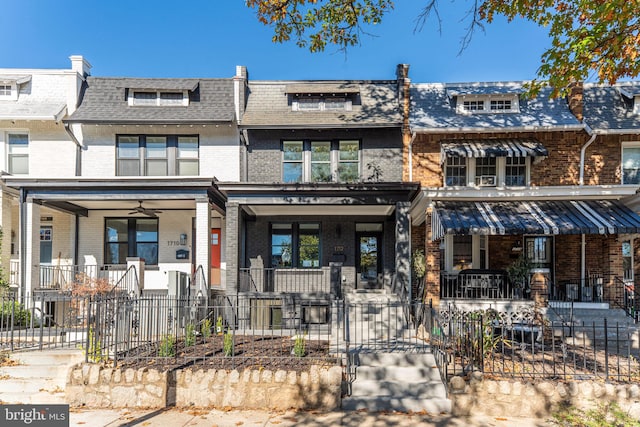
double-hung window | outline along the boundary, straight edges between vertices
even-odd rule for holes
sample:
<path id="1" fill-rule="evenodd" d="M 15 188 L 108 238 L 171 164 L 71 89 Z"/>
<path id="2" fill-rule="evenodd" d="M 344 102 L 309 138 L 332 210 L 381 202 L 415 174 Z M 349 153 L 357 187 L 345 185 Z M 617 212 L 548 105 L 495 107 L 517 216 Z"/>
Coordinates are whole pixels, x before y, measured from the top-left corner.
<path id="1" fill-rule="evenodd" d="M 147 265 L 157 265 L 158 261 L 158 218 L 105 218 L 105 264 L 126 264 L 126 257 L 137 257 L 144 258 Z"/>
<path id="2" fill-rule="evenodd" d="M 197 136 L 155 135 L 118 135 L 116 143 L 116 176 L 181 176 L 190 175 L 197 176 L 199 172 L 199 144 Z"/>
<path id="3" fill-rule="evenodd" d="M 283 182 L 354 182 L 360 180 L 360 142 L 356 140 L 308 141 L 282 141 L 282 174 Z"/>
<path id="4" fill-rule="evenodd" d="M 505 162 L 505 186 L 525 186 L 527 181 L 527 157 L 506 157 Z"/>
<path id="5" fill-rule="evenodd" d="M 319 223 L 275 223 L 271 225 L 271 264 L 273 268 L 320 268 L 320 227 Z"/>
<path id="6" fill-rule="evenodd" d="M 11 174 L 29 174 L 29 138 L 27 134 L 19 133 L 8 133 L 8 156 L 7 160 L 8 172 Z"/>
<path id="7" fill-rule="evenodd" d="M 476 185 L 485 186 L 496 186 L 496 177 L 497 173 L 496 158 L 494 157 L 482 157 L 480 158 L 476 158 L 475 177 L 475 181 Z"/>
<path id="8" fill-rule="evenodd" d="M 640 144 L 635 144 L 633 145 L 623 146 L 622 151 L 622 184 L 640 184 Z"/>
<path id="9" fill-rule="evenodd" d="M 445 182 L 446 186 L 467 186 L 467 158 L 463 157 L 447 157 L 446 161 L 445 170 Z"/>

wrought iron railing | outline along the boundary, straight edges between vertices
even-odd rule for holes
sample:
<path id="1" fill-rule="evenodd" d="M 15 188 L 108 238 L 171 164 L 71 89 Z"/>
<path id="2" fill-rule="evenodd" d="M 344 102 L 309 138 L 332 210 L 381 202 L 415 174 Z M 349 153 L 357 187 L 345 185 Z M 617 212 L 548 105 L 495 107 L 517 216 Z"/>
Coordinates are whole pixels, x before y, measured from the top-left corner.
<path id="1" fill-rule="evenodd" d="M 241 292 L 260 292 L 293 293 L 321 293 L 328 294 L 332 292 L 331 283 L 331 271 L 330 267 L 323 267 L 319 268 L 309 269 L 296 268 L 292 269 L 260 268 L 239 268 L 239 285 L 238 290 Z"/>
<path id="2" fill-rule="evenodd" d="M 91 283 L 95 286 L 106 287 L 107 284 L 114 284 L 120 282 L 124 276 L 128 274 L 128 270 L 126 265 L 108 265 L 39 265 L 39 284 L 38 288 L 42 290 L 55 290 L 70 291 L 79 284 L 86 286 Z"/>
<path id="3" fill-rule="evenodd" d="M 525 286 L 513 284 L 508 278 L 506 272 L 491 270 L 464 270 L 458 273 L 440 273 L 440 297 L 444 298 L 467 299 L 471 300 L 484 299 L 508 299 L 512 300 L 529 299 L 531 290 L 529 286 Z"/>

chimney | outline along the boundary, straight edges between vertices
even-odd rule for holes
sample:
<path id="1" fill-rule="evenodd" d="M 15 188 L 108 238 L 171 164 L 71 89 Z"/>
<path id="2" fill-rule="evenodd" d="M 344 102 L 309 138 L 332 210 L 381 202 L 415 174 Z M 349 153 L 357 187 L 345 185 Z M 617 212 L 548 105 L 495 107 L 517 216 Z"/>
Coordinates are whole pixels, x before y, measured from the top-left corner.
<path id="1" fill-rule="evenodd" d="M 83 55 L 73 55 L 68 58 L 71 60 L 71 67 L 72 71 L 79 73 L 83 77 L 90 75 L 90 70 L 92 67 L 90 63 L 84 59 Z"/>
<path id="2" fill-rule="evenodd" d="M 247 89 L 248 81 L 248 74 L 246 66 L 237 65 L 236 68 L 236 73 L 233 78 L 234 88 L 234 100 L 236 116 L 237 122 L 240 123 L 246 106 L 246 98 L 248 93 Z"/>
<path id="3" fill-rule="evenodd" d="M 570 110 L 579 121 L 583 121 L 583 82 L 572 82 L 569 87 L 569 92 L 567 96 L 567 100 Z"/>
<path id="4" fill-rule="evenodd" d="M 409 126 L 410 98 L 410 85 L 411 81 L 409 77 L 409 64 L 398 64 L 396 72 L 397 80 L 397 91 L 399 106 L 402 113 L 404 131 L 408 130 Z"/>

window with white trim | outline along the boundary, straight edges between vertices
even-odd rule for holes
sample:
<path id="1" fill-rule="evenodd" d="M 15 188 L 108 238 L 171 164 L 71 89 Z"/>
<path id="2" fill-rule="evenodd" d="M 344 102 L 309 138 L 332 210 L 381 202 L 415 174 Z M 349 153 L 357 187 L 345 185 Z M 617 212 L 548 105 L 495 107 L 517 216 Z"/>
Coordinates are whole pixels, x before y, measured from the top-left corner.
<path id="1" fill-rule="evenodd" d="M 457 96 L 456 107 L 457 112 L 461 114 L 498 113 L 512 113 L 519 112 L 519 100 L 517 94 L 497 94 L 495 95 L 461 95 Z"/>
<path id="2" fill-rule="evenodd" d="M 360 140 L 321 140 L 315 141 L 305 140 L 303 141 L 282 141 L 282 176 L 283 182 L 356 182 L 360 180 Z"/>
<path id="3" fill-rule="evenodd" d="M 0 84 L 0 97 L 10 97 L 12 93 L 12 86 L 7 84 Z"/>
<path id="4" fill-rule="evenodd" d="M 116 139 L 116 176 L 195 176 L 199 174 L 198 136 L 156 135 L 118 135 Z"/>
<path id="5" fill-rule="evenodd" d="M 298 96 L 293 99 L 292 104 L 292 111 L 352 111 L 352 101 L 350 97 L 339 96 L 327 96 L 313 95 L 311 96 Z"/>
<path id="6" fill-rule="evenodd" d="M 635 144 L 623 145 L 622 150 L 622 184 L 633 184 L 635 185 L 640 184 L 640 143 Z"/>
<path id="7" fill-rule="evenodd" d="M 529 181 L 530 169 L 531 162 L 529 157 L 487 157 L 481 158 L 452 156 L 447 158 L 443 167 L 444 173 L 444 185 L 453 187 L 462 186 L 475 185 L 479 187 L 494 187 L 498 186 L 515 187 L 527 186 Z M 469 176 L 466 175 L 469 170 Z"/>
<path id="8" fill-rule="evenodd" d="M 127 101 L 130 106 L 185 106 L 189 105 L 189 100 L 188 91 L 179 91 L 129 90 Z"/>
<path id="9" fill-rule="evenodd" d="M 8 133 L 8 139 L 7 170 L 10 174 L 14 175 L 29 174 L 29 136 L 25 133 Z"/>

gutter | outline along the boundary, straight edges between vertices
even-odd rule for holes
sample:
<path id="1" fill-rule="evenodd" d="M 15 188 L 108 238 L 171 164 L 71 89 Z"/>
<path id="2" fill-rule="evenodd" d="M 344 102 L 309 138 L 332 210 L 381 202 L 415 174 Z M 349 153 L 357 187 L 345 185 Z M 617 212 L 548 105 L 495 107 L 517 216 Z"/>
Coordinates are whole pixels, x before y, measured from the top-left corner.
<path id="1" fill-rule="evenodd" d="M 81 173 L 81 154 L 83 146 L 79 141 L 71 128 L 69 123 L 64 122 L 64 128 L 65 130 L 77 147 L 76 152 L 76 156 L 75 175 L 80 177 Z"/>
<path id="2" fill-rule="evenodd" d="M 478 133 L 516 132 L 551 131 L 578 131 L 584 129 L 584 124 L 578 125 L 550 126 L 529 126 L 507 127 L 487 127 L 483 128 L 475 127 L 455 127 L 433 128 L 425 128 L 419 129 L 416 133 L 424 134 L 445 133 L 471 132 Z"/>
<path id="3" fill-rule="evenodd" d="M 586 149 L 596 140 L 597 135 L 589 125 L 583 120 L 584 129 L 591 138 L 581 147 L 580 154 L 580 164 L 579 168 L 580 172 L 579 181 L 579 186 L 584 186 L 584 179 L 585 157 Z"/>

